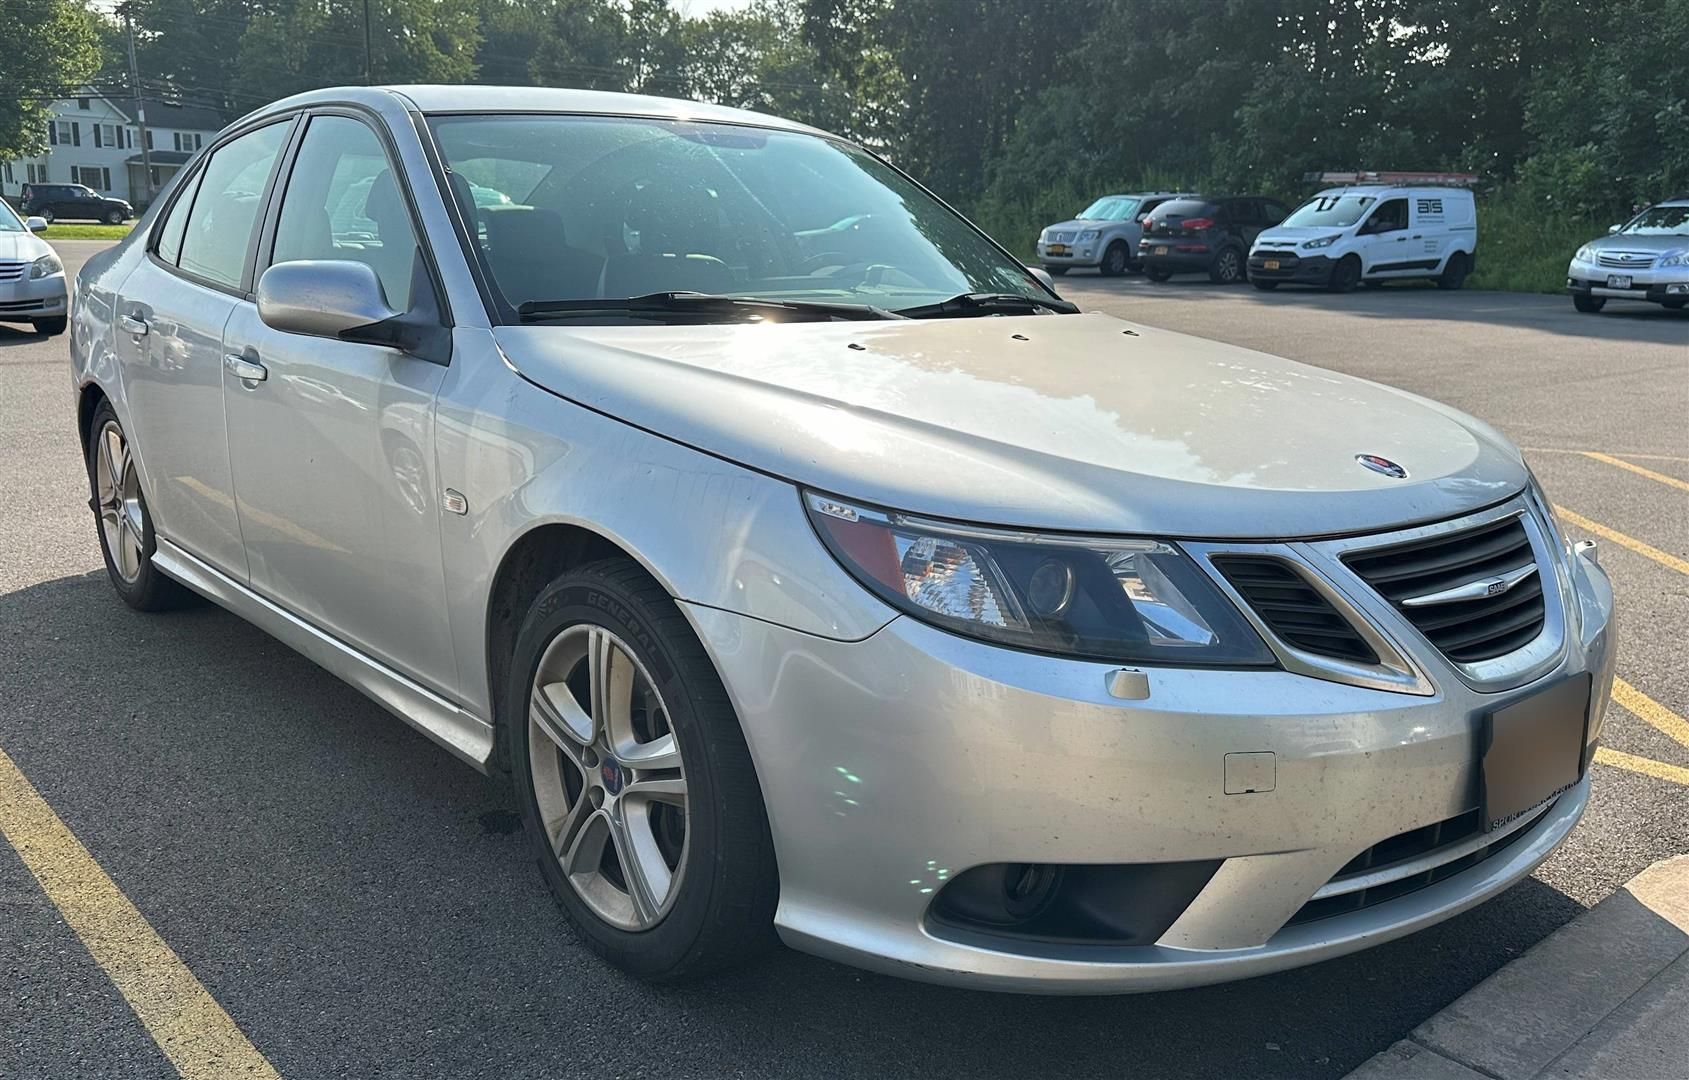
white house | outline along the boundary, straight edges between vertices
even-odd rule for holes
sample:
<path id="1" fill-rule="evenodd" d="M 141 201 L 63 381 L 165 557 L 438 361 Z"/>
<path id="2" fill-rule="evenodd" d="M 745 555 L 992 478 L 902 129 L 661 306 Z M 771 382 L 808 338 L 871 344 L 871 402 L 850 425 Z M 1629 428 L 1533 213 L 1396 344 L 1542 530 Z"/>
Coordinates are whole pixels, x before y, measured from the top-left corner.
<path id="1" fill-rule="evenodd" d="M 43 156 L 0 162 L 0 194 L 16 204 L 25 183 L 81 183 L 104 195 L 125 199 L 138 208 L 148 203 L 148 190 L 143 178 L 141 151 L 133 98 L 107 98 L 91 92 L 87 95 L 54 102 L 48 124 L 48 150 Z M 145 106 L 155 193 L 189 158 L 223 126 L 223 120 L 213 109 L 166 100 L 146 99 Z"/>

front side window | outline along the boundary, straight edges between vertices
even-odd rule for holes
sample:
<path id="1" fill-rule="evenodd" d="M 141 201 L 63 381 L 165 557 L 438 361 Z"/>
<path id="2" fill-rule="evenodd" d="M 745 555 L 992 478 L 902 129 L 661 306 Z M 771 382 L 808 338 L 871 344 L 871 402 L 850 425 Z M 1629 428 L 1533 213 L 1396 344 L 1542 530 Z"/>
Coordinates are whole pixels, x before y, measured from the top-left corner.
<path id="1" fill-rule="evenodd" d="M 1627 224 L 1621 231 L 1626 234 L 1639 235 L 1664 235 L 1689 236 L 1689 205 L 1668 205 L 1650 207 Z"/>
<path id="2" fill-rule="evenodd" d="M 25 232 L 24 224 L 4 201 L 0 199 L 0 233 Z"/>
<path id="3" fill-rule="evenodd" d="M 417 245 L 408 210 L 380 142 L 371 128 L 356 119 L 323 115 L 311 120 L 290 174 L 277 227 L 272 263 L 300 260 L 348 260 L 364 263 L 377 272 L 390 307 L 403 311 L 409 307 L 411 277 Z"/>
<path id="4" fill-rule="evenodd" d="M 1365 230 L 1369 235 L 1404 230 L 1408 227 L 1408 205 L 1406 199 L 1392 199 L 1381 204 L 1368 221 Z"/>
<path id="5" fill-rule="evenodd" d="M 229 288 L 241 285 L 245 260 L 269 176 L 291 125 L 285 120 L 248 133 L 217 149 L 205 167 L 187 222 L 178 262 L 180 269 Z"/>
<path id="6" fill-rule="evenodd" d="M 1010 294 L 1047 301 L 1050 296 L 1022 266 L 909 180 L 859 148 L 818 135 L 672 120 L 554 115 L 439 116 L 431 121 L 456 201 L 475 231 L 474 253 L 510 307 L 533 301 L 617 298 L 686 291 L 785 301 L 850 303 L 896 309 L 930 304 L 964 293 Z"/>
<path id="7" fill-rule="evenodd" d="M 1079 220 L 1125 221 L 1131 219 L 1139 207 L 1139 200 L 1132 198 L 1112 196 L 1099 199 L 1077 216 Z"/>
<path id="8" fill-rule="evenodd" d="M 1282 221 L 1283 226 L 1333 228 L 1346 228 L 1358 222 L 1376 201 L 1376 196 L 1344 194 L 1316 196 L 1298 208 Z"/>

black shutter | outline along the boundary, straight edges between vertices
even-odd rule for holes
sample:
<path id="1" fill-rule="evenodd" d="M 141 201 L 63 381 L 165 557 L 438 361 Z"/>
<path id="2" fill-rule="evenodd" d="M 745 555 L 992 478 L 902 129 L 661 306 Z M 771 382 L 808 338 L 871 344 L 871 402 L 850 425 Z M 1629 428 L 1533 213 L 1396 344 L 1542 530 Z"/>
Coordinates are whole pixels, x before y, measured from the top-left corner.
<path id="1" fill-rule="evenodd" d="M 100 125 L 96 124 L 93 127 L 94 146 L 97 148 L 102 146 L 102 138 Z"/>
<path id="2" fill-rule="evenodd" d="M 49 120 L 49 141 L 51 145 L 58 145 L 57 120 Z"/>
<path id="3" fill-rule="evenodd" d="M 72 146 L 81 146 L 80 135 L 80 125 L 78 121 L 71 121 L 72 139 Z"/>

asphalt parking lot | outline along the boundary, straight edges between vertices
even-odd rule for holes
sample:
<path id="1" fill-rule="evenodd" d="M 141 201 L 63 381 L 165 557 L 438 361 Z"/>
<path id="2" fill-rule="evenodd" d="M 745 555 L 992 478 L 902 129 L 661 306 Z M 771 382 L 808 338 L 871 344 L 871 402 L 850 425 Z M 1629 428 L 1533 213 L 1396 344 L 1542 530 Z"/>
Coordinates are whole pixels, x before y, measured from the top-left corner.
<path id="1" fill-rule="evenodd" d="M 10 761 L 168 948 L 119 958 L 121 972 L 185 966 L 280 1077 L 1340 1076 L 1657 859 L 1689 850 L 1689 316 L 1648 307 L 1577 316 L 1565 298 L 1391 288 L 1345 295 L 1071 276 L 1058 284 L 1070 299 L 1150 326 L 1192 332 L 1388 382 L 1471 411 L 1515 437 L 1578 536 L 1595 535 L 1620 596 L 1622 704 L 1610 712 L 1590 810 L 1571 840 L 1530 880 L 1462 917 L 1368 953 L 1246 983 L 1160 995 L 1093 999 L 1025 998 L 956 991 L 882 978 L 786 951 L 752 970 L 693 987 L 658 991 L 630 981 L 578 946 L 529 862 L 511 796 L 277 642 L 209 605 L 157 617 L 129 612 L 105 582 L 77 450 L 64 342 L 0 327 L 0 689 L 0 768 Z M 178 1075 L 128 1002 L 73 926 L 130 926 L 121 910 L 70 911 L 83 892 L 45 889 L 18 855 L 18 843 L 60 843 L 26 831 L 0 846 L 0 1078 L 152 1078 Z M 99 243 L 57 244 L 73 271 Z"/>

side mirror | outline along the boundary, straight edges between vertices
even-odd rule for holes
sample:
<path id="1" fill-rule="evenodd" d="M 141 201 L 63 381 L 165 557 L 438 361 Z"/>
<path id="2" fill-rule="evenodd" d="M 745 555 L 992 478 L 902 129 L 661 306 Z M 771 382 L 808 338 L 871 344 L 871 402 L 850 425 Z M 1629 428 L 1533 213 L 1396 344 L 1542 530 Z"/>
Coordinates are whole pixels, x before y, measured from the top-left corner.
<path id="1" fill-rule="evenodd" d="M 33 233 L 42 233 L 48 228 L 48 224 L 46 220 L 39 216 L 29 216 L 26 221 L 26 228 Z"/>
<path id="2" fill-rule="evenodd" d="M 378 275 L 366 264 L 348 260 L 300 260 L 271 265 L 259 279 L 256 295 L 259 318 L 265 325 L 283 332 L 393 348 L 434 364 L 448 365 L 452 349 L 452 330 L 443 323 L 431 276 L 419 250 L 413 257 L 410 310 L 402 313 L 390 307 Z"/>
<path id="3" fill-rule="evenodd" d="M 1033 276 L 1046 288 L 1055 293 L 1055 285 L 1053 277 L 1045 270 L 1040 267 L 1034 267 L 1030 269 Z"/>
<path id="4" fill-rule="evenodd" d="M 256 292 L 259 317 L 268 326 L 281 332 L 345 340 L 345 335 L 400 316 L 389 306 L 378 276 L 367 264 L 350 261 L 288 261 L 269 267 L 260 278 Z"/>
<path id="5" fill-rule="evenodd" d="M 1623 228 L 1622 224 L 1614 224 L 1609 227 L 1608 232 L 1609 235 L 1618 233 Z"/>

